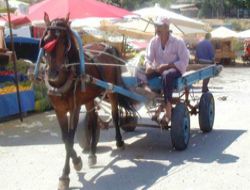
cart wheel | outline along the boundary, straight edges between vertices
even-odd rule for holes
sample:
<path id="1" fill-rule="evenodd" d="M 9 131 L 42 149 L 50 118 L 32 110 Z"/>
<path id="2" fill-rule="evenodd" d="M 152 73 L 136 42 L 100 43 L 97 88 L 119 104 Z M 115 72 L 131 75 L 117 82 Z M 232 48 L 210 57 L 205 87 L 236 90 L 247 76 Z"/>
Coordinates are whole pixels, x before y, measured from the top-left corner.
<path id="1" fill-rule="evenodd" d="M 214 122 L 215 112 L 215 106 L 214 99 L 212 93 L 208 92 L 203 94 L 202 95 L 200 99 L 199 108 L 199 121 L 200 129 L 204 132 L 209 132 L 212 130 Z"/>
<path id="2" fill-rule="evenodd" d="M 172 143 L 174 148 L 177 150 L 182 150 L 186 149 L 189 141 L 190 135 L 190 119 L 189 112 L 185 104 L 183 103 L 178 103 L 174 109 L 173 110 L 171 122 L 171 131 L 170 131 Z"/>
<path id="3" fill-rule="evenodd" d="M 87 125 L 88 123 L 88 119 L 89 119 L 88 115 L 84 113 L 85 114 L 80 114 L 78 125 L 77 127 L 76 136 L 80 146 L 83 150 L 83 151 L 87 151 L 90 150 L 91 136 L 90 131 Z M 97 125 L 96 138 L 96 146 L 99 141 L 100 133 L 100 129 L 99 125 Z"/>
<path id="4" fill-rule="evenodd" d="M 126 132 L 133 132 L 135 130 L 138 118 L 136 114 L 134 113 L 130 115 L 122 115 L 121 113 L 120 118 L 120 125 L 122 129 Z"/>

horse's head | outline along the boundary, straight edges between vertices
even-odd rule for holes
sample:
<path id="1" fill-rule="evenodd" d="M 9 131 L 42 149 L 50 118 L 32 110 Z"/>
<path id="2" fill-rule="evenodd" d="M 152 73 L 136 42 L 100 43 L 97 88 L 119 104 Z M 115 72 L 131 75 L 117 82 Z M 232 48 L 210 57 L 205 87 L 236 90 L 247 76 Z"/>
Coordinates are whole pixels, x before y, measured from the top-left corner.
<path id="1" fill-rule="evenodd" d="M 69 26 L 69 14 L 67 15 L 65 19 L 59 18 L 61 19 L 55 19 L 51 21 L 50 22 L 49 16 L 45 12 L 44 19 L 46 26 L 46 30 L 42 39 L 41 40 L 40 46 L 45 49 L 45 58 L 48 65 L 46 70 L 48 78 L 48 82 L 53 86 L 55 87 L 59 87 L 65 83 L 70 72 L 67 66 L 69 62 L 69 57 L 68 55 L 72 45 L 72 33 Z"/>

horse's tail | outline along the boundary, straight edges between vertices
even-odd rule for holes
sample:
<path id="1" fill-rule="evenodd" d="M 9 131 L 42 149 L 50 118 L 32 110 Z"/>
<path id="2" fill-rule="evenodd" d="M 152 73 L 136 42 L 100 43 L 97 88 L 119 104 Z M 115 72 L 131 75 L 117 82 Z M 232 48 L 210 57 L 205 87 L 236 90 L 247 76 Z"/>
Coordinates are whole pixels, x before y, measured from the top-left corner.
<path id="1" fill-rule="evenodd" d="M 126 110 L 127 112 L 131 112 L 135 113 L 137 112 L 135 106 L 135 105 L 137 102 L 135 100 L 128 97 L 124 95 L 120 94 L 118 94 L 118 100 L 119 106 L 120 106 Z"/>
<path id="2" fill-rule="evenodd" d="M 124 95 L 118 93 L 118 102 L 120 107 L 124 108 L 127 112 L 131 112 L 135 113 L 137 112 L 135 106 L 138 102 L 135 100 Z M 122 78 L 122 71 L 121 67 L 117 67 L 117 76 L 116 74 L 117 80 L 117 84 L 126 89 L 128 89 L 128 88 L 124 82 Z M 107 52 L 113 55 L 118 57 L 119 58 L 121 57 L 119 51 L 114 47 L 112 47 L 108 49 Z M 116 64 L 124 65 L 124 63 L 118 60 L 115 60 L 115 62 L 120 62 Z"/>

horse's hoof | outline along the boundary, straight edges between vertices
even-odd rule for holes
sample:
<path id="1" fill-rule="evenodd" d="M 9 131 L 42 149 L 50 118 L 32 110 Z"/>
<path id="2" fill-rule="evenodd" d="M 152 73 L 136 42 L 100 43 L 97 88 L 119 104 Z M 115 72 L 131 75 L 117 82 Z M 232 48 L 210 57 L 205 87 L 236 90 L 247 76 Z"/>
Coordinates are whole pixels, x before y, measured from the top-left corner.
<path id="1" fill-rule="evenodd" d="M 76 171 L 80 171 L 82 168 L 82 161 L 80 156 L 78 157 L 74 160 L 73 159 L 73 164 Z"/>
<path id="2" fill-rule="evenodd" d="M 123 150 L 125 149 L 125 145 L 124 141 L 118 141 L 120 142 L 116 142 L 116 145 L 118 149 Z"/>
<path id="3" fill-rule="evenodd" d="M 95 155 L 90 155 L 88 158 L 88 166 L 90 167 L 94 166 L 97 162 L 97 159 Z"/>
<path id="4" fill-rule="evenodd" d="M 69 190 L 69 185 L 70 179 L 67 177 L 60 177 L 59 180 L 58 190 Z"/>

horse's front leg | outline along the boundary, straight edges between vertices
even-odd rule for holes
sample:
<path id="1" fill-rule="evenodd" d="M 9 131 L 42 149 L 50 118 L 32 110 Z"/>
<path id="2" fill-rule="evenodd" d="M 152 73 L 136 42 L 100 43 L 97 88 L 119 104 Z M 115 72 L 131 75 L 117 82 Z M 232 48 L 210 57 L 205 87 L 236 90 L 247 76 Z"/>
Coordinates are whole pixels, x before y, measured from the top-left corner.
<path id="1" fill-rule="evenodd" d="M 109 98 L 111 103 L 112 109 L 112 114 L 113 124 L 115 128 L 116 136 L 115 135 L 116 141 L 116 146 L 121 149 L 124 149 L 125 147 L 124 141 L 122 140 L 122 136 L 120 131 L 119 118 L 118 102 L 117 95 L 115 94 L 109 94 Z"/>
<path id="2" fill-rule="evenodd" d="M 77 170 L 81 169 L 82 162 L 80 157 L 77 157 L 76 153 L 73 148 L 74 141 L 74 137 L 77 124 L 79 115 L 79 113 L 80 107 L 78 111 L 77 108 L 75 111 L 70 113 L 70 120 L 68 120 L 66 113 L 64 113 L 56 112 L 57 118 L 58 119 L 62 134 L 62 139 L 65 145 L 66 153 L 65 162 L 62 174 L 60 178 L 59 179 L 59 184 L 58 189 L 60 190 L 64 190 L 68 189 L 70 178 L 69 180 L 70 167 L 69 163 L 70 159 L 70 157 L 72 157 L 74 165 Z"/>
<path id="3" fill-rule="evenodd" d="M 68 120 L 67 113 L 65 112 L 62 113 L 58 111 L 56 111 L 57 118 L 60 126 L 62 137 L 62 141 L 64 142 L 66 151 L 65 163 L 64 165 L 62 174 L 59 180 L 58 190 L 66 190 L 69 186 L 69 177 L 70 169 L 69 162 L 70 156 L 69 151 L 67 151 L 69 146 L 68 145 L 68 125 Z"/>
<path id="4" fill-rule="evenodd" d="M 68 146 L 70 147 L 66 147 L 66 151 L 68 151 L 70 156 L 72 159 L 73 164 L 76 171 L 80 171 L 82 167 L 82 161 L 80 156 L 78 157 L 75 150 L 74 149 L 74 139 L 77 126 L 79 119 L 80 107 L 78 107 L 70 111 L 70 120 L 68 133 L 69 135 Z"/>
<path id="5" fill-rule="evenodd" d="M 97 124 L 97 114 L 95 110 L 94 103 L 94 101 L 92 101 L 85 104 L 87 112 L 88 112 L 89 118 L 88 126 L 84 126 L 89 128 L 88 129 L 90 130 L 91 139 L 90 146 L 90 150 L 88 159 L 88 163 L 89 167 L 90 167 L 96 164 L 97 160 L 96 155 L 96 150 L 97 140 L 96 136 L 97 136 L 96 132 Z"/>

